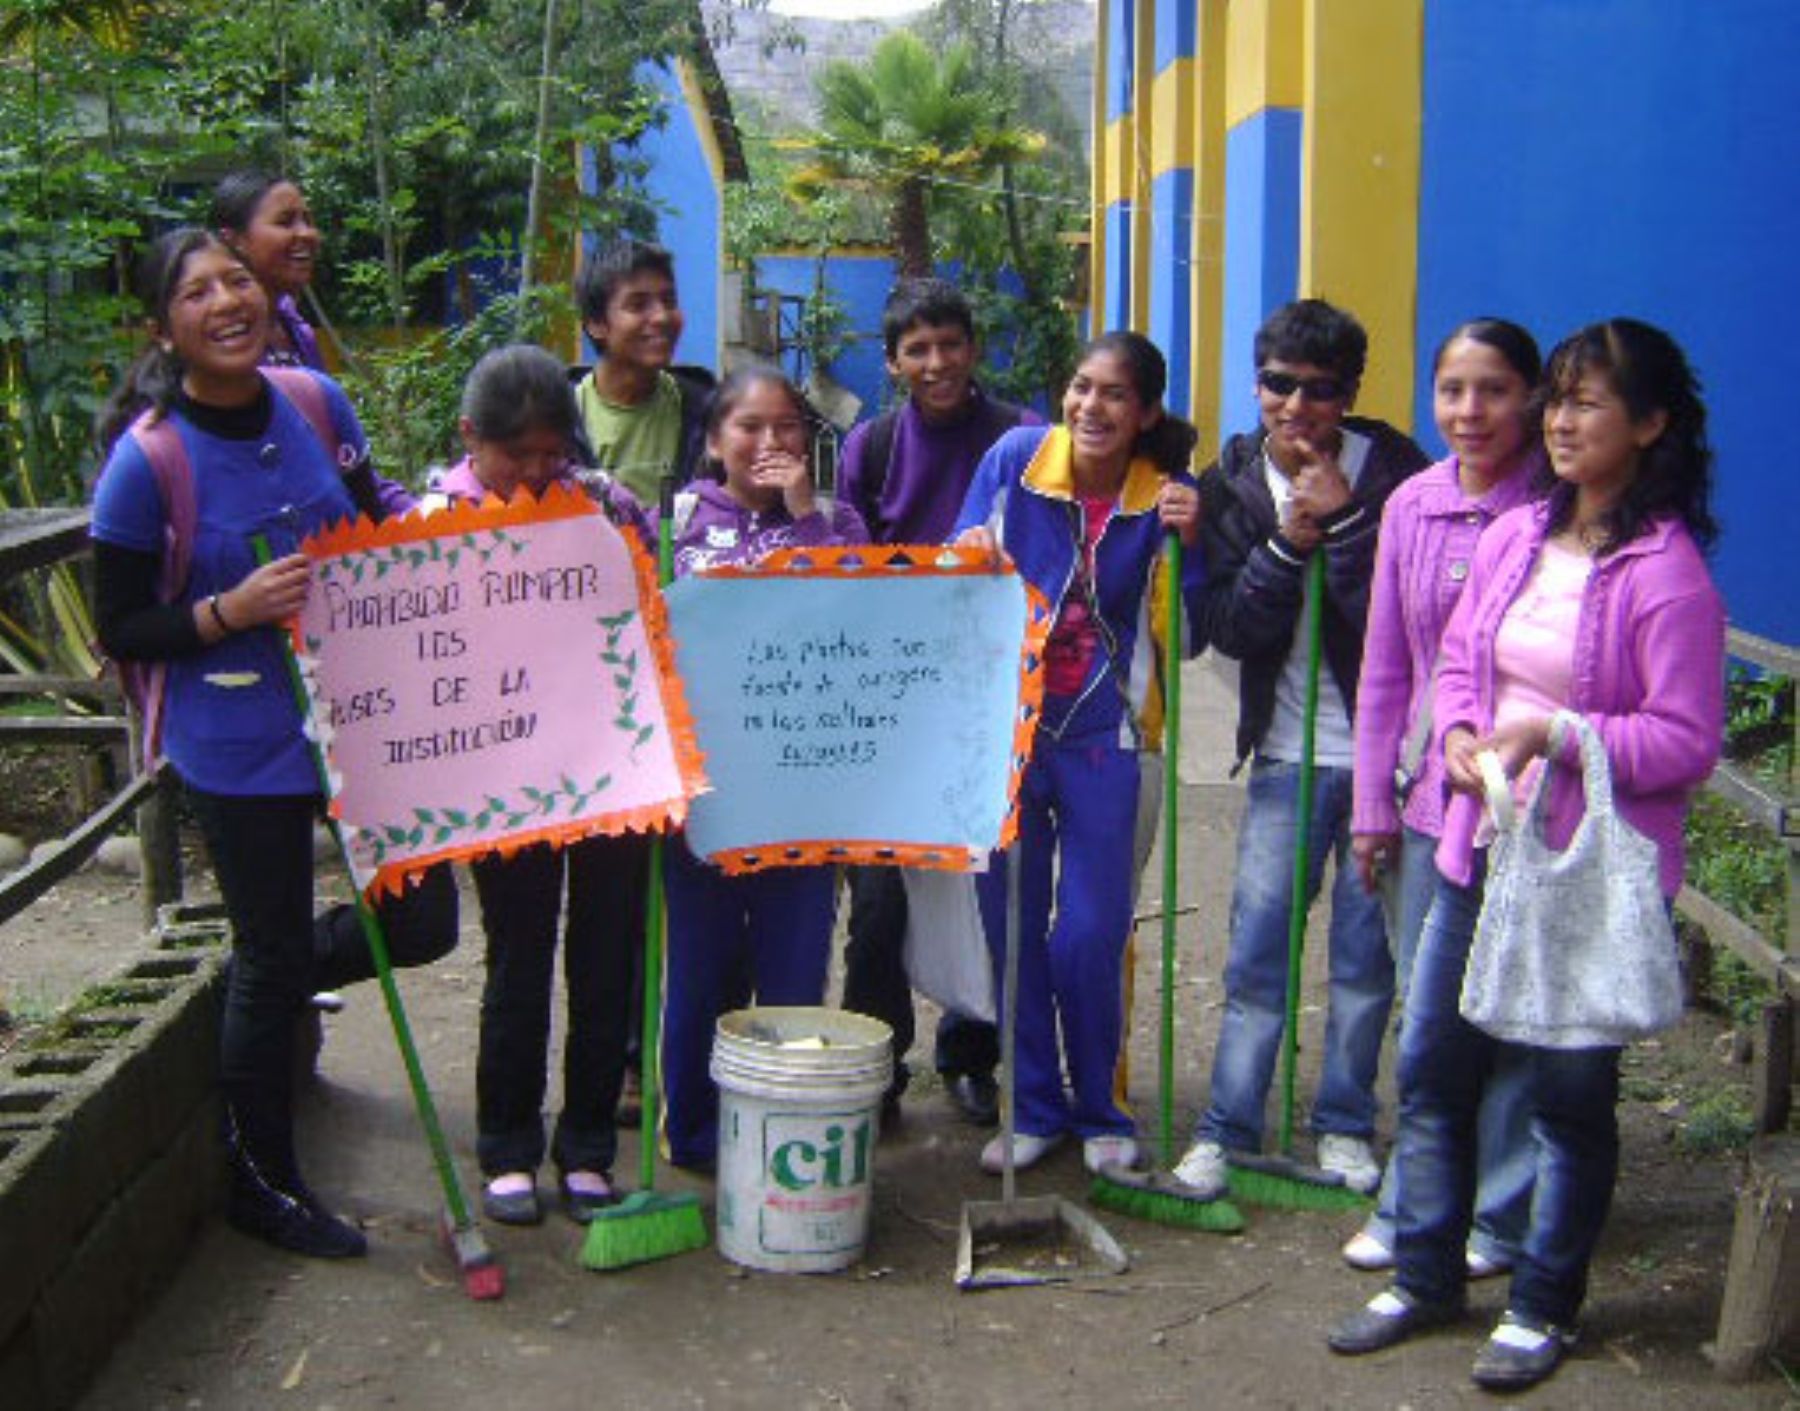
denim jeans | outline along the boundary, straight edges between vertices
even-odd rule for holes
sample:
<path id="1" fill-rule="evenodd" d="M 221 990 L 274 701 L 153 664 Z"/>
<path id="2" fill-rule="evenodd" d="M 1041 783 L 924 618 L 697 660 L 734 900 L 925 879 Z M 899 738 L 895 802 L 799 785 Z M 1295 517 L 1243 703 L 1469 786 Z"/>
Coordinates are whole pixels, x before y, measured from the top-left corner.
<path id="1" fill-rule="evenodd" d="M 1536 1161 L 1526 1099 L 1524 1065 L 1514 1053 L 1500 1055 L 1480 1103 L 1478 1122 L 1478 1168 L 1473 1227 L 1468 1243 L 1471 1250 L 1496 1264 L 1512 1265 L 1529 1220 Z M 1398 923 L 1393 938 L 1396 957 L 1402 1032 L 1405 1026 L 1412 965 L 1439 879 L 1435 863 L 1437 839 L 1409 828 L 1404 833 L 1398 881 Z M 1394 1243 L 1397 1153 L 1389 1155 L 1376 1209 L 1364 1229 L 1391 1249 Z"/>
<path id="2" fill-rule="evenodd" d="M 634 955 L 642 946 L 649 846 L 645 837 L 588 838 L 561 848 L 533 845 L 509 857 L 480 859 L 472 867 L 488 941 L 477 1066 L 478 1155 L 484 1175 L 535 1171 L 545 1156 L 544 1107 L 555 963 L 560 919 L 567 1021 L 564 1039 L 562 1101 L 550 1152 L 559 1170 L 610 1170 L 616 1153 L 615 1117 L 626 1061 Z"/>
<path id="3" fill-rule="evenodd" d="M 1210 1101 L 1197 1135 L 1241 1151 L 1261 1148 L 1265 1107 L 1284 1031 L 1299 765 L 1260 759 L 1252 767 L 1241 830 L 1231 916 L 1231 945 L 1225 976 L 1226 1002 L 1212 1073 Z M 1329 1004 L 1321 1078 L 1310 1120 L 1315 1133 L 1373 1137 L 1377 1103 L 1374 1091 L 1380 1051 L 1393 999 L 1394 969 L 1379 900 L 1364 890 L 1350 856 L 1351 769 L 1321 766 L 1315 772 L 1307 899 L 1317 896 L 1328 851 L 1337 856 L 1329 928 Z"/>
<path id="4" fill-rule="evenodd" d="M 1537 1173 L 1530 1223 L 1516 1257 L 1508 1306 L 1528 1321 L 1569 1326 L 1583 1303 L 1591 1259 L 1608 1211 L 1618 1166 L 1619 1048 L 1557 1050 L 1504 1044 L 1470 1025 L 1458 1012 L 1462 980 L 1481 904 L 1480 884 L 1466 888 L 1442 879 L 1419 946 L 1400 1048 L 1401 1117 L 1397 1173 L 1396 1284 L 1414 1297 L 1430 1302 L 1460 1301 L 1466 1275 L 1463 1256 L 1475 1196 L 1479 1108 L 1497 1067 L 1503 1060 L 1520 1065 L 1530 1118 Z"/>
<path id="5" fill-rule="evenodd" d="M 188 787 L 188 803 L 201 830 L 232 928 L 233 952 L 221 1025 L 221 1088 L 235 1134 L 248 1157 L 279 1186 L 300 1175 L 293 1150 L 293 1048 L 296 1017 L 309 994 L 373 977 L 374 964 L 354 906 L 339 904 L 314 915 L 313 827 L 321 802 L 313 796 L 242 796 L 211 793 Z M 432 962 L 453 950 L 458 938 L 458 898 L 450 867 L 441 865 L 376 906 L 394 969 Z"/>

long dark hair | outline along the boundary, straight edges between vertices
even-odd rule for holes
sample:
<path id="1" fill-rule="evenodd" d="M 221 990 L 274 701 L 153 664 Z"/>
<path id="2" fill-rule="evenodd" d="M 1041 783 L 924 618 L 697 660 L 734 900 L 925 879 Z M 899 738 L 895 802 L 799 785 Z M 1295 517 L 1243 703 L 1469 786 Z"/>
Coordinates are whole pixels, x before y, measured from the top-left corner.
<path id="1" fill-rule="evenodd" d="M 563 437 L 573 449 L 585 449 L 579 409 L 563 363 L 541 347 L 530 344 L 513 344 L 490 350 L 476 363 L 465 383 L 459 412 L 471 423 L 475 436 L 484 441 L 507 442 L 533 430 L 549 430 Z"/>
<path id="2" fill-rule="evenodd" d="M 184 368 L 177 353 L 154 336 L 128 369 L 96 419 L 95 440 L 103 457 L 141 412 L 152 409 L 158 418 L 166 414 L 178 395 Z M 189 258 L 199 250 L 217 248 L 242 263 L 242 259 L 216 231 L 191 226 L 170 230 L 152 243 L 139 262 L 136 279 L 137 295 L 151 321 L 162 331 L 169 327 L 169 305 Z"/>
<path id="3" fill-rule="evenodd" d="M 1599 521 L 1603 553 L 1610 553 L 1644 532 L 1655 518 L 1676 515 L 1703 548 L 1717 537 L 1717 524 L 1709 510 L 1712 458 L 1699 382 L 1680 346 L 1663 330 L 1634 318 L 1617 317 L 1584 327 L 1561 342 L 1550 355 L 1541 397 L 1546 412 L 1573 395 L 1584 374 L 1602 375 L 1638 423 L 1660 411 L 1668 418 L 1662 434 L 1640 453 L 1637 473 L 1618 501 Z M 1552 534 L 1568 526 L 1575 511 L 1575 488 L 1557 480 L 1549 490 Z"/>
<path id="4" fill-rule="evenodd" d="M 244 168 L 230 172 L 220 180 L 214 190 L 209 215 L 209 225 L 216 231 L 240 235 L 247 230 L 264 198 L 276 186 L 285 182 L 293 184 L 290 178 L 251 168 Z"/>
<path id="5" fill-rule="evenodd" d="M 1077 368 L 1096 355 L 1117 356 L 1125 366 L 1138 397 L 1146 407 L 1161 407 L 1167 384 L 1167 365 L 1163 353 L 1147 337 L 1129 330 L 1113 330 L 1094 338 L 1083 347 L 1076 361 Z M 1136 438 L 1131 453 L 1150 460 L 1167 475 L 1186 469 L 1199 438 L 1195 426 L 1164 409 L 1154 424 Z"/>

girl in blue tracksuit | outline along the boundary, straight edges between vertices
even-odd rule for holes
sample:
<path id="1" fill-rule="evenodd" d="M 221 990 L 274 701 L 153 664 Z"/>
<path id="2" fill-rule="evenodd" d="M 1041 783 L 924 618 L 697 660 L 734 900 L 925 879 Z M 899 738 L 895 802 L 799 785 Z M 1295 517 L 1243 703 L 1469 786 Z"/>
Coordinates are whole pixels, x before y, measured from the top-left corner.
<path id="1" fill-rule="evenodd" d="M 1159 549 L 1169 529 L 1191 550 L 1199 532 L 1199 497 L 1185 468 L 1198 434 L 1161 406 L 1168 373 L 1161 351 L 1135 332 L 1110 332 L 1086 345 L 1063 400 L 1064 426 L 1015 428 L 996 443 L 981 462 L 958 520 L 956 544 L 1003 552 L 1054 605 L 1056 615 L 1046 648 L 1043 710 L 1019 798 L 1020 953 L 1015 1070 L 1015 1166 L 1031 1166 L 1071 1132 L 1081 1138 L 1088 1169 L 1136 1162 L 1132 1120 L 1119 1106 L 1113 1087 L 1124 1031 L 1122 964 L 1130 929 L 1141 720 L 1160 692 L 1155 641 Z M 978 885 L 987 937 L 1001 975 L 1005 934 L 1005 863 L 999 858 Z M 1197 554 L 1185 556 L 1181 591 L 1190 604 L 1204 581 Z M 1005 1139 L 998 1135 L 981 1153 L 985 1171 L 1002 1169 Z"/>
<path id="2" fill-rule="evenodd" d="M 835 910 L 836 870 L 828 866 L 784 867 L 729 877 L 676 839 L 666 851 L 665 878 L 668 900 L 668 951 L 663 1053 L 666 1101 L 665 1132 L 671 1161 L 686 1168 L 711 1169 L 717 1154 L 718 1096 L 708 1068 L 714 1028 L 720 1015 L 746 999 L 746 985 L 762 1005 L 819 1005 L 823 1000 Z M 754 563 L 776 549 L 865 543 L 868 537 L 860 516 L 848 506 L 815 494 L 808 454 L 814 420 L 797 389 L 775 368 L 750 366 L 731 373 L 712 395 L 705 421 L 706 447 L 714 478 L 698 478 L 676 499 L 673 558 L 677 577 L 719 565 Z"/>

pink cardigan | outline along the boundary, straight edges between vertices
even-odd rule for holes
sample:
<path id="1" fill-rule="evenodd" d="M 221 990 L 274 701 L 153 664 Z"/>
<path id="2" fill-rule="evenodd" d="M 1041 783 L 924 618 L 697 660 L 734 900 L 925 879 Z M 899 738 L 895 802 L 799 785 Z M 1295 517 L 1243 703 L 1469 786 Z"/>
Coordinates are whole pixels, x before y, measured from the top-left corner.
<path id="1" fill-rule="evenodd" d="M 1597 561 L 1584 594 L 1574 648 L 1574 676 L 1569 707 L 1587 716 L 1605 744 L 1620 814 L 1658 845 L 1663 891 L 1671 897 L 1680 889 L 1684 868 L 1683 824 L 1690 796 L 1709 776 L 1721 750 L 1723 712 L 1725 610 L 1696 544 L 1679 520 L 1661 519 L 1621 549 Z M 1497 521 L 1480 542 L 1464 593 L 1446 630 L 1436 698 L 1434 753 L 1441 755 L 1443 737 L 1458 724 L 1483 735 L 1493 727 L 1494 636 L 1529 574 L 1545 539 L 1549 508 L 1541 503 L 1517 508 Z M 1446 810 L 1436 861 L 1442 874 L 1461 885 L 1469 884 L 1481 804 L 1472 795 L 1454 794 Z M 1547 832 L 1552 847 L 1565 845 L 1582 813 L 1578 744 L 1572 737 L 1565 742 L 1552 780 Z"/>
<path id="2" fill-rule="evenodd" d="M 1451 455 L 1398 486 L 1384 508 L 1374 571 L 1356 710 L 1352 832 L 1374 834 L 1398 833 L 1402 824 L 1433 838 L 1441 834 L 1443 817 L 1444 771 L 1440 753 L 1427 748 L 1403 814 L 1397 808 L 1393 781 L 1401 750 L 1426 693 L 1447 622 L 1464 589 L 1479 536 L 1497 517 L 1527 500 L 1539 457 L 1535 453 L 1521 458 L 1511 472 L 1477 499 L 1461 489 L 1457 458 Z"/>

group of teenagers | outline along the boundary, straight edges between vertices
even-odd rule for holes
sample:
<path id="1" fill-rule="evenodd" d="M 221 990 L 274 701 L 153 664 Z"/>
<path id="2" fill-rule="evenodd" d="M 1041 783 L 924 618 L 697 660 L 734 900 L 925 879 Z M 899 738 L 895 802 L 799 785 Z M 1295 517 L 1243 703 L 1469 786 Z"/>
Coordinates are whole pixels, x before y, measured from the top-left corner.
<path id="1" fill-rule="evenodd" d="M 1328 1334 L 1337 1353 L 1369 1353 L 1463 1316 L 1469 1279 L 1510 1273 L 1509 1305 L 1473 1367 L 1482 1386 L 1517 1389 L 1551 1374 L 1570 1345 L 1618 1167 L 1619 1049 L 1546 1049 L 1495 1040 L 1457 1008 L 1492 836 L 1476 755 L 1493 750 L 1520 796 L 1548 768 L 1550 843 L 1566 842 L 1583 811 L 1578 743 L 1551 729 L 1559 709 L 1584 715 L 1604 743 L 1620 814 L 1656 843 L 1665 895 L 1680 888 L 1684 810 L 1716 760 L 1722 728 L 1723 606 L 1708 574 L 1710 453 L 1695 374 L 1667 333 L 1627 317 L 1582 327 L 1544 359 L 1528 331 L 1497 317 L 1463 323 L 1438 348 L 1431 376 L 1442 461 L 1384 422 L 1353 416 L 1368 340 L 1352 314 L 1313 298 L 1276 309 L 1253 341 L 1256 425 L 1194 476 L 1195 428 L 1167 410 L 1165 358 L 1138 333 L 1107 332 L 1081 349 L 1055 425 L 983 392 L 971 305 L 944 280 L 902 280 L 883 313 L 885 362 L 903 398 L 845 440 L 835 488 L 814 483 L 822 422 L 779 369 L 747 365 L 719 380 L 674 362 L 683 321 L 669 254 L 628 239 L 594 253 L 577 284 L 582 323 L 600 358 L 578 370 L 527 344 L 491 351 L 469 375 L 456 431 L 466 454 L 433 473 L 423 501 L 372 468 L 364 433 L 298 308 L 321 243 L 295 183 L 244 171 L 220 184 L 209 225 L 169 231 L 147 251 L 141 285 L 151 338 L 102 417 L 93 522 L 98 630 L 109 655 L 161 678 L 158 744 L 182 780 L 234 929 L 220 1055 L 233 1224 L 282 1247 L 321 1258 L 362 1254 L 365 1238 L 305 1184 L 294 1145 L 294 1029 L 311 998 L 372 974 L 352 908 L 314 910 L 312 829 L 323 800 L 275 631 L 307 597 L 306 534 L 354 512 L 380 517 L 572 481 L 649 546 L 666 512 L 677 576 L 799 545 L 954 542 L 1011 565 L 1052 604 L 1040 721 L 1019 787 L 1016 856 L 977 877 L 978 909 L 999 977 L 1010 864 L 1019 870 L 1014 1165 L 1027 1168 L 1072 1137 L 1092 1170 L 1142 1163 L 1119 1080 L 1128 1020 L 1125 968 L 1136 880 L 1156 824 L 1165 650 L 1218 652 L 1240 664 L 1236 755 L 1249 766 L 1210 1098 L 1174 1175 L 1197 1199 L 1222 1194 L 1233 1155 L 1257 1153 L 1283 1029 L 1296 829 L 1309 830 L 1309 903 L 1333 857 L 1326 1027 L 1311 1117 L 1319 1169 L 1379 1201 L 1344 1257 L 1392 1281 Z M 626 835 L 473 863 L 487 952 L 477 1064 L 478 1153 L 488 1216 L 517 1224 L 544 1217 L 536 1172 L 549 1155 L 562 1208 L 579 1222 L 613 1201 L 617 1114 L 630 1070 L 650 848 Z M 707 1067 L 715 1019 L 737 1005 L 823 1003 L 840 880 L 836 868 L 798 866 L 729 878 L 675 838 L 666 852 L 665 1143 L 676 1165 L 707 1171 L 717 1155 L 717 1097 Z M 843 1003 L 894 1028 L 896 1116 L 915 1024 L 904 960 L 907 890 L 896 868 L 845 868 L 849 908 Z M 457 943 L 457 888 L 446 865 L 378 905 L 395 964 L 427 964 Z M 935 1063 L 965 1117 L 995 1122 L 997 1042 L 990 1022 L 946 1013 Z M 1386 1170 L 1375 1156 L 1377 1063 L 1397 1000 L 1399 1116 Z M 555 955 L 561 944 L 567 999 L 562 1101 L 547 1148 L 544 1121 Z M 1322 661 L 1311 722 L 1304 613 L 1311 560 L 1323 558 Z M 1178 538 L 1184 642 L 1164 644 L 1161 555 Z M 996 1134 L 980 1163 L 998 1173 L 1007 1154 Z M 1310 751 L 1312 817 L 1296 817 Z"/>

